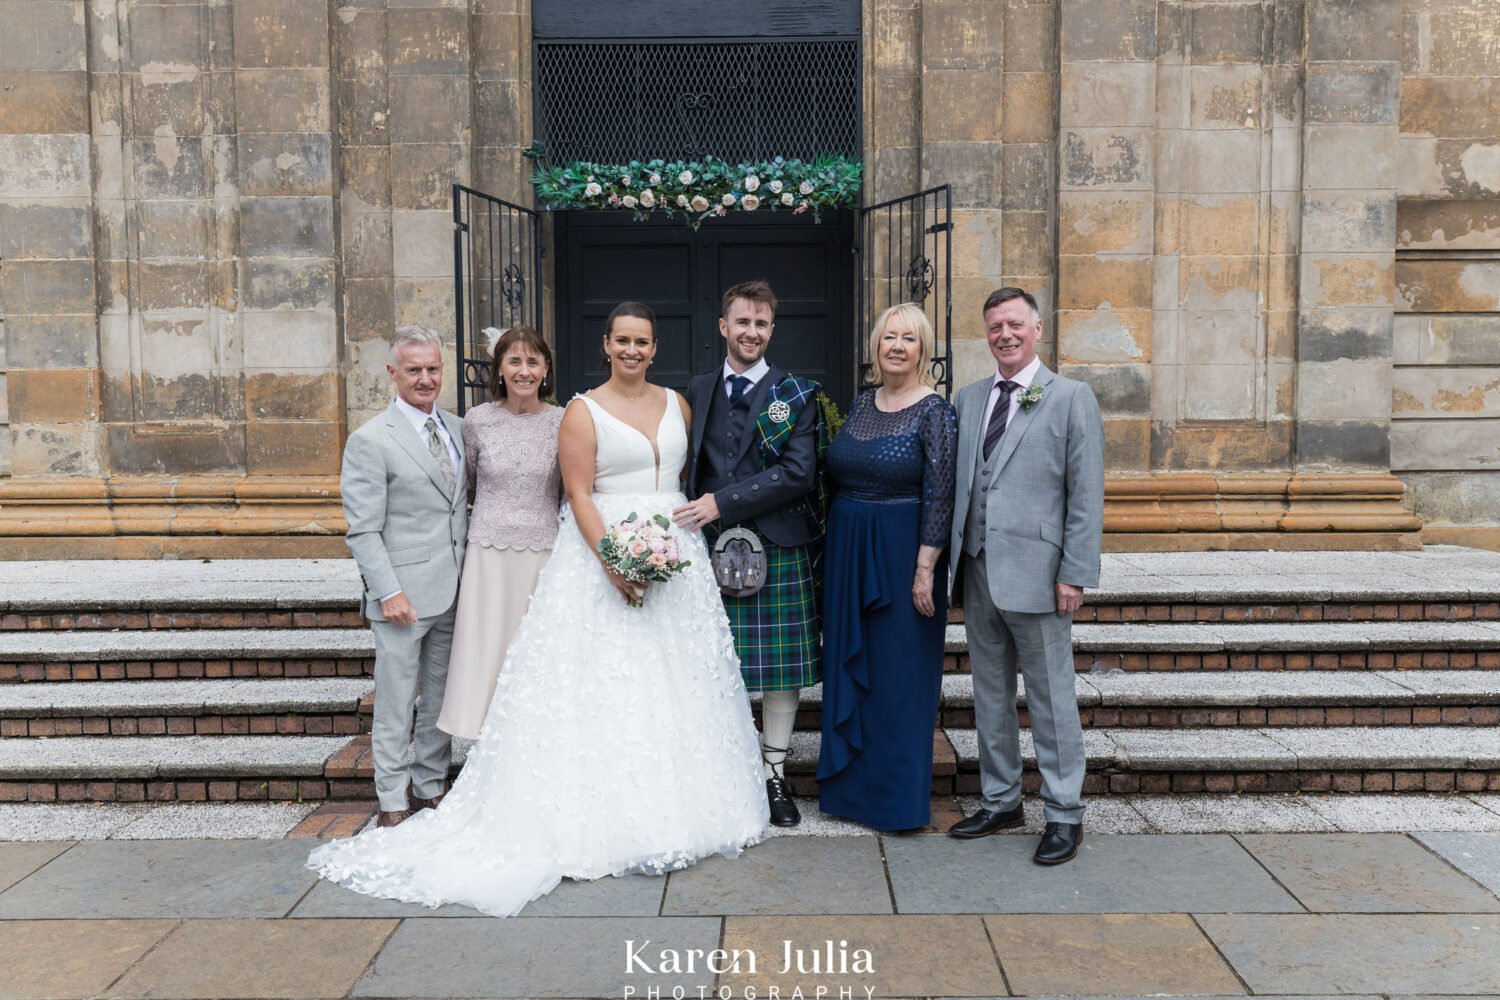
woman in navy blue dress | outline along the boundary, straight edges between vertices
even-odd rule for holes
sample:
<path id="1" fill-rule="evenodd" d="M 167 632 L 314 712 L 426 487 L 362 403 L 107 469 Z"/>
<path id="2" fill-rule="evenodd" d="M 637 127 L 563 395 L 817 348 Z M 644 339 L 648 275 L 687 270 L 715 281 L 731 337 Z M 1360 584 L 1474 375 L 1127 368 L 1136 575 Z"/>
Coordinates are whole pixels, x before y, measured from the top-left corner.
<path id="1" fill-rule="evenodd" d="M 932 389 L 933 330 L 919 306 L 906 302 L 885 311 L 870 336 L 879 387 L 859 395 L 827 455 L 827 468 L 836 492 L 829 519 L 825 551 L 824 668 L 821 753 L 817 774 L 821 811 L 885 830 L 909 830 L 929 824 L 933 741 L 941 687 L 947 609 L 945 552 L 953 514 L 957 427 L 954 408 Z"/>

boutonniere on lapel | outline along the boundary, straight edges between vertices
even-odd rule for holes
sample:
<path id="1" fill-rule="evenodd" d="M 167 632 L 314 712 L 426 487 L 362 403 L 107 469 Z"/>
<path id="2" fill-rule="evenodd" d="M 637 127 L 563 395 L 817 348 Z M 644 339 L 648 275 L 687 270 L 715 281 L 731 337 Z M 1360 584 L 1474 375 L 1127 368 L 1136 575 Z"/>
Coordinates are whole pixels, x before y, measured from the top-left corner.
<path id="1" fill-rule="evenodd" d="M 1017 397 L 1023 409 L 1029 412 L 1032 407 L 1039 403 L 1042 398 L 1044 387 L 1040 382 L 1034 382 Z"/>

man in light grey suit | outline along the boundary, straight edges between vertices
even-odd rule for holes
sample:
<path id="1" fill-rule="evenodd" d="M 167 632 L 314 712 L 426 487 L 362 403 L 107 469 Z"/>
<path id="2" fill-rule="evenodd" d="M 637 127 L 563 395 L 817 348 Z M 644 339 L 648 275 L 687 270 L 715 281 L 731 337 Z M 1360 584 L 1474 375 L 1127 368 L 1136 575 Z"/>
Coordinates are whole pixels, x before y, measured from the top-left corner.
<path id="1" fill-rule="evenodd" d="M 371 620 L 376 652 L 372 753 L 381 827 L 396 826 L 417 809 L 435 807 L 443 797 L 451 755 L 451 738 L 436 727 L 444 692 L 468 522 L 460 419 L 436 407 L 442 383 L 441 343 L 435 332 L 412 325 L 395 331 L 387 371 L 398 393 L 391 406 L 349 436 L 342 459 L 341 492 L 348 529 L 346 538 L 362 576 L 364 613 Z"/>
<path id="2" fill-rule="evenodd" d="M 960 426 L 949 586 L 955 603 L 962 600 L 973 679 L 982 797 L 978 811 L 950 828 L 951 835 L 969 840 L 1023 824 L 1016 670 L 1024 676 L 1028 711 L 1042 781 L 1045 829 L 1033 860 L 1056 865 L 1074 858 L 1081 839 L 1085 761 L 1076 697 L 1071 638 L 1072 613 L 1080 606 L 1084 588 L 1098 586 L 1103 508 L 1103 426 L 1097 401 L 1087 384 L 1051 373 L 1036 356 L 1041 321 L 1035 298 L 1020 288 L 1003 288 L 991 294 L 983 309 L 988 343 L 998 372 L 959 391 L 955 401 Z"/>

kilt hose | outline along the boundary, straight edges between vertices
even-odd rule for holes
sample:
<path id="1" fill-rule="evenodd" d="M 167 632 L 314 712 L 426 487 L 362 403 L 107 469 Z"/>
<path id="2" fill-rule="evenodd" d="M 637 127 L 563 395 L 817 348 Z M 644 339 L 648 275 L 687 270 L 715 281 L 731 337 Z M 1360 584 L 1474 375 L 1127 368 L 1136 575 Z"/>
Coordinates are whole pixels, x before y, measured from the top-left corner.
<path id="1" fill-rule="evenodd" d="M 767 561 L 767 582 L 754 596 L 742 597 L 722 596 L 731 627 L 746 689 L 753 691 L 792 690 L 817 684 L 821 679 L 821 641 L 814 553 L 811 546 L 781 547 L 762 538 Z"/>

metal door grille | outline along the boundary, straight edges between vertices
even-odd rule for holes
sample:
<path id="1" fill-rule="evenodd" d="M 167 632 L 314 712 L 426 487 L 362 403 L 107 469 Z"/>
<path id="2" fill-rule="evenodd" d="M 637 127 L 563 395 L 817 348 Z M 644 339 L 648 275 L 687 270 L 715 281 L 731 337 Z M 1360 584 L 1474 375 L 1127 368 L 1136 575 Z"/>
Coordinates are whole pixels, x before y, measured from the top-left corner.
<path id="1" fill-rule="evenodd" d="M 826 153 L 859 156 L 859 40 L 709 42 L 537 42 L 535 53 L 537 135 L 552 162 L 624 163 L 632 160 L 692 158 L 710 155 L 732 162 L 767 160 L 777 156 L 808 159 Z"/>
<path id="2" fill-rule="evenodd" d="M 858 342 L 860 384 L 867 384 L 873 359 L 869 357 L 868 337 L 878 316 L 888 307 L 907 301 L 920 305 L 933 328 L 936 342 L 931 370 L 938 390 L 951 397 L 953 386 L 951 351 L 951 185 L 945 185 L 861 209 L 860 244 L 860 324 Z"/>
<path id="3" fill-rule="evenodd" d="M 541 267 L 542 245 L 539 213 L 458 184 L 453 185 L 456 359 L 461 381 L 458 394 L 458 411 L 461 416 L 469 406 L 487 401 L 490 360 L 483 331 L 488 326 L 503 330 L 514 325 L 528 325 L 543 334 L 541 303 Z"/>

